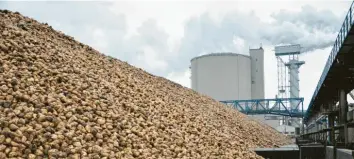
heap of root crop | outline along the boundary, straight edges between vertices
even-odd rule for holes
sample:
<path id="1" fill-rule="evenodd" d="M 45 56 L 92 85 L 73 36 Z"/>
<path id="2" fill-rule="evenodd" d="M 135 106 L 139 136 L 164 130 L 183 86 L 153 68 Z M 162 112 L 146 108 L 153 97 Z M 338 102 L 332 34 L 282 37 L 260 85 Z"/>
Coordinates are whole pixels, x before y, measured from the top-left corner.
<path id="1" fill-rule="evenodd" d="M 160 77 L 151 75 L 122 61 L 105 56 L 92 48 L 76 41 L 71 37 L 54 30 L 46 24 L 42 24 L 21 14 L 2 10 L 0 14 L 0 158 L 12 158 L 16 157 L 33 159 L 46 157 L 55 158 L 137 158 L 145 159 L 160 158 L 261 158 L 248 149 L 258 146 L 272 147 L 286 143 L 287 139 L 272 129 L 249 119 L 237 111 L 207 97 Z"/>

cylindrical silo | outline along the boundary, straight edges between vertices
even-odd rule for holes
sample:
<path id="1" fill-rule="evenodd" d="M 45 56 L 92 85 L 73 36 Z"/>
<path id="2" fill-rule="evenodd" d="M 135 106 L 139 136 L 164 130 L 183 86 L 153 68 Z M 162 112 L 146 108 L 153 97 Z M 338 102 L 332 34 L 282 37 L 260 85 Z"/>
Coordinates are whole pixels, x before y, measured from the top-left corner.
<path id="1" fill-rule="evenodd" d="M 198 92 L 209 96 L 219 101 L 224 100 L 234 100 L 251 99 L 251 60 L 249 56 L 233 53 L 211 53 L 213 54 L 204 55 L 196 57 L 191 60 L 191 73 L 192 89 Z"/>

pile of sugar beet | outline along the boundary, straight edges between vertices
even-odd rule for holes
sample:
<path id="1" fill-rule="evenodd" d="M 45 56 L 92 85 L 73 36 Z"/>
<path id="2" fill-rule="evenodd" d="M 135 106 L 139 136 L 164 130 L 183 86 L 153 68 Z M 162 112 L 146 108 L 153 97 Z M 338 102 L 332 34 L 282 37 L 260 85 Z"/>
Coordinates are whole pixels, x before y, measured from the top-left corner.
<path id="1" fill-rule="evenodd" d="M 138 158 L 142 159 L 157 158 L 165 159 L 172 158 L 263 158 L 248 149 L 255 147 L 275 147 L 290 142 L 287 138 L 274 130 L 248 118 L 234 109 L 163 78 L 154 76 L 144 71 L 119 60 L 106 56 L 88 46 L 76 41 L 71 37 L 53 29 L 49 25 L 40 23 L 19 13 L 0 9 L 0 158 L 91 158 L 95 159 L 104 158 Z"/>

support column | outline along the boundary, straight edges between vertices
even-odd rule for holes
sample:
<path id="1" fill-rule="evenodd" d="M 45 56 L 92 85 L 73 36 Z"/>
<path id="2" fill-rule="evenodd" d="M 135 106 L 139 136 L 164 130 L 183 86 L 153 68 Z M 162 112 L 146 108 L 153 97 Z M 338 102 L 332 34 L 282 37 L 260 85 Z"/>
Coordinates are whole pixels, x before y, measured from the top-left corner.
<path id="1" fill-rule="evenodd" d="M 345 142 L 345 145 L 349 144 L 348 143 L 348 137 L 347 124 L 347 115 L 348 109 L 347 100 L 347 96 L 345 90 L 341 89 L 339 93 L 340 100 L 339 101 L 339 121 L 340 125 L 342 125 L 345 127 L 342 129 L 340 129 L 340 136 L 343 142 Z"/>
<path id="2" fill-rule="evenodd" d="M 333 144 L 334 142 L 334 117 L 333 113 L 332 113 L 328 115 L 328 125 L 329 123 L 328 127 L 331 129 L 329 135 L 329 140 L 330 144 Z"/>
<path id="3" fill-rule="evenodd" d="M 303 135 L 305 130 L 303 129 L 305 129 L 304 122 L 304 115 L 303 102 L 301 103 L 302 105 L 302 133 Z"/>
<path id="4" fill-rule="evenodd" d="M 319 124 L 317 120 L 318 120 L 318 117 L 316 117 L 315 126 L 315 132 L 318 132 L 320 131 L 319 126 Z M 315 141 L 317 142 L 319 139 L 319 133 L 317 133 L 315 136 Z"/>

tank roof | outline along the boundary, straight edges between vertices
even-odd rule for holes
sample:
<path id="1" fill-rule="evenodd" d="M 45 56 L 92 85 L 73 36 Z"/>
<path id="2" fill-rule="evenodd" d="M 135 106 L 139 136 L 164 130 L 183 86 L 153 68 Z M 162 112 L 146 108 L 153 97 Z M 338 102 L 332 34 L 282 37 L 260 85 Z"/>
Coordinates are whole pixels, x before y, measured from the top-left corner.
<path id="1" fill-rule="evenodd" d="M 208 54 L 195 57 L 191 59 L 191 61 L 201 58 L 212 56 L 243 56 L 249 58 L 251 57 L 246 55 L 236 53 L 228 52 L 221 52 L 219 53 L 212 53 Z"/>
<path id="2" fill-rule="evenodd" d="M 265 50 L 261 47 L 259 48 L 251 48 L 248 50 Z"/>

